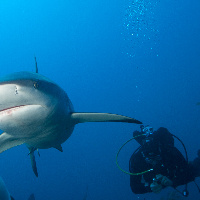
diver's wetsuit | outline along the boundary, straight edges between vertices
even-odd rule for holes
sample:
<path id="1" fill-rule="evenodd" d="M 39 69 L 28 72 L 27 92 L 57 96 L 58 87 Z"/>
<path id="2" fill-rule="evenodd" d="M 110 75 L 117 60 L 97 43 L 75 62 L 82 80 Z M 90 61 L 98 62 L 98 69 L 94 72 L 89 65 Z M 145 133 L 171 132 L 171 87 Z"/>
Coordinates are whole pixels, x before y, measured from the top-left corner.
<path id="1" fill-rule="evenodd" d="M 153 182 L 153 178 L 155 178 L 157 174 L 161 174 L 167 177 L 173 181 L 173 188 L 187 183 L 193 181 L 195 177 L 193 171 L 192 166 L 188 165 L 185 159 L 178 149 L 174 145 L 174 139 L 167 129 L 161 127 L 156 131 L 152 132 L 154 133 L 148 137 L 148 141 L 146 140 L 146 136 L 142 136 L 135 138 L 142 146 L 131 156 L 129 164 L 129 169 L 131 173 L 136 173 L 145 171 L 149 169 L 153 169 L 153 171 L 148 172 L 142 175 L 130 175 L 130 185 L 133 193 L 137 194 L 141 194 L 151 192 L 150 184 Z M 134 136 L 141 134 L 143 134 L 135 130 Z"/>

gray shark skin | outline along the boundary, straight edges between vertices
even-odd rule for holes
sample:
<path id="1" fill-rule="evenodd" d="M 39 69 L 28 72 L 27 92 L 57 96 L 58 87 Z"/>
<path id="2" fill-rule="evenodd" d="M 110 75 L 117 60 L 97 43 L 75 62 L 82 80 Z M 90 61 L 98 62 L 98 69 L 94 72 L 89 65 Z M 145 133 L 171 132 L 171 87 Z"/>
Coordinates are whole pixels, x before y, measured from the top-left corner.
<path id="1" fill-rule="evenodd" d="M 141 124 L 141 122 L 132 118 L 120 115 L 105 113 L 75 113 L 73 106 L 65 91 L 52 81 L 49 79 L 37 73 L 27 72 L 17 72 L 0 79 L 0 128 L 3 132 L 0 136 L 0 153 L 17 145 L 26 144 L 29 149 L 32 162 L 32 166 L 37 177 L 37 172 L 34 154 L 35 149 L 42 149 L 55 148 L 62 152 L 61 144 L 65 142 L 71 135 L 76 124 L 86 122 L 123 122 Z"/>

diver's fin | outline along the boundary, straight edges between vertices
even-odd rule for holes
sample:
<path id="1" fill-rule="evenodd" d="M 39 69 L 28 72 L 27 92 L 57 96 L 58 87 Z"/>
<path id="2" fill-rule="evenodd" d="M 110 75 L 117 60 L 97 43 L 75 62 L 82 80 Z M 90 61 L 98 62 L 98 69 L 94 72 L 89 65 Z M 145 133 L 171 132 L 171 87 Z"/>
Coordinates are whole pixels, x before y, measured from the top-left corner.
<path id="1" fill-rule="evenodd" d="M 128 117 L 120 115 L 107 113 L 73 113 L 71 114 L 71 118 L 73 122 L 73 123 L 78 124 L 76 123 L 93 122 L 121 122 L 132 123 L 141 124 L 143 123 L 133 118 Z"/>
<path id="2" fill-rule="evenodd" d="M 63 152 L 62 146 L 60 145 L 58 145 L 53 148 L 55 148 L 61 152 Z"/>
<path id="3" fill-rule="evenodd" d="M 37 148 L 33 147 L 28 146 L 30 159 L 31 161 L 31 165 L 34 173 L 37 178 L 38 176 L 38 175 L 36 163 L 34 152 L 36 149 Z"/>
<path id="4" fill-rule="evenodd" d="M 3 132 L 0 136 L 0 153 L 1 153 L 6 150 L 12 148 L 12 147 L 20 145 L 24 143 L 25 142 L 21 140 L 12 136 L 11 136 L 8 134 L 4 132 L 4 134 Z"/>

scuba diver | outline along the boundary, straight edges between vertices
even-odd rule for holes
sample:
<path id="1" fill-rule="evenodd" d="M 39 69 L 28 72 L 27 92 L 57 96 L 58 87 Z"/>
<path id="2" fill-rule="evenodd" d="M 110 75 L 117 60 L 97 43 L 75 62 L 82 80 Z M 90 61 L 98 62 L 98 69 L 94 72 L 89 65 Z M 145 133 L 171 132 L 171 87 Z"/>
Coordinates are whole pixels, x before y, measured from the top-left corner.
<path id="1" fill-rule="evenodd" d="M 137 131 L 133 132 L 134 139 L 141 145 L 132 155 L 129 162 L 130 180 L 130 186 L 133 193 L 138 194 L 142 194 L 150 192 L 158 193 L 164 188 L 170 186 L 174 188 L 184 196 L 188 196 L 187 183 L 194 181 L 196 177 L 200 176 L 200 149 L 198 152 L 198 157 L 192 162 L 188 162 L 187 152 L 185 147 L 181 140 L 177 137 L 169 132 L 166 128 L 160 127 L 157 131 L 153 131 L 152 127 L 141 125 L 141 132 Z M 185 150 L 186 154 L 186 158 L 182 155 L 180 151 L 174 146 L 174 137 L 178 139 L 182 144 Z M 183 193 L 177 190 L 176 187 L 184 184 L 186 185 L 185 189 Z M 200 188 L 197 186 L 198 190 Z"/>

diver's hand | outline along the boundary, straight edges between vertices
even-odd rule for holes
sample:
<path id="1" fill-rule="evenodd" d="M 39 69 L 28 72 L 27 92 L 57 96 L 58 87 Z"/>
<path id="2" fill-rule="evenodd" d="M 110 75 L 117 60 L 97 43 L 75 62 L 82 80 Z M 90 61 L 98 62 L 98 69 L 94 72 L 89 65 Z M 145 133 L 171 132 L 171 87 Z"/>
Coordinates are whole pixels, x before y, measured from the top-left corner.
<path id="1" fill-rule="evenodd" d="M 165 176 L 164 176 L 160 174 L 158 174 L 157 176 L 156 174 L 156 178 L 152 181 L 154 182 L 150 185 L 150 187 L 152 191 L 152 192 L 157 193 L 158 193 L 162 190 L 163 186 L 172 186 L 173 184 L 173 182 Z"/>
<path id="2" fill-rule="evenodd" d="M 159 183 L 160 182 L 161 185 L 166 186 L 172 186 L 173 184 L 173 182 L 168 178 L 167 177 L 160 174 L 158 174 L 157 176 L 156 174 L 156 179 Z"/>
<path id="3" fill-rule="evenodd" d="M 154 182 L 150 184 L 150 189 L 151 187 L 152 192 L 157 193 L 159 193 L 162 189 L 162 185 L 157 183 L 156 181 L 152 181 Z"/>

